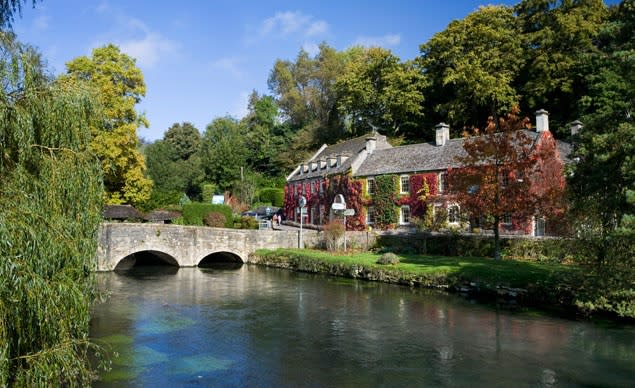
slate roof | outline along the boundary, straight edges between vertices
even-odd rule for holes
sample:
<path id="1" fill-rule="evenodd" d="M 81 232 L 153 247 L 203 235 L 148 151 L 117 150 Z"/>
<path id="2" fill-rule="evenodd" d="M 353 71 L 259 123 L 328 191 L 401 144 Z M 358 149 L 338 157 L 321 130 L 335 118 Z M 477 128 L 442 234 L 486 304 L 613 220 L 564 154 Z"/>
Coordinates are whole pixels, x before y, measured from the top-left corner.
<path id="1" fill-rule="evenodd" d="M 136 209 L 130 205 L 105 205 L 102 212 L 102 216 L 107 219 L 125 220 L 128 219 L 139 219 L 139 220 L 143 218 L 143 214 Z"/>
<path id="2" fill-rule="evenodd" d="M 302 173 L 298 171 L 287 180 L 294 181 L 309 179 L 334 174 L 346 173 L 356 159 L 366 148 L 366 140 L 371 136 L 376 137 L 376 145 L 375 152 L 393 147 L 387 142 L 386 136 L 375 133 L 365 135 L 351 139 L 332 145 L 328 146 L 312 158 L 304 162 L 306 164 L 317 161 L 326 161 L 327 158 L 331 157 L 335 158 L 339 155 L 348 157 L 343 161 L 339 167 L 323 168 L 318 167 L 316 170 Z"/>

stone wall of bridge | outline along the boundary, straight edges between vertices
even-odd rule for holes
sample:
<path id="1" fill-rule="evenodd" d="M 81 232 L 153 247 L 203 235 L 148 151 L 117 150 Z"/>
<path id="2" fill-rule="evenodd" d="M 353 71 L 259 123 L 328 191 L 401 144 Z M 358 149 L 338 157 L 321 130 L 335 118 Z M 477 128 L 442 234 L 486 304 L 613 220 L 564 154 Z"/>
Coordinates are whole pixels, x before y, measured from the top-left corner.
<path id="1" fill-rule="evenodd" d="M 97 271 L 112 271 L 125 258 L 140 252 L 150 252 L 161 257 L 168 257 L 177 265 L 182 267 L 197 266 L 202 260 L 211 255 L 220 253 L 233 255 L 245 263 L 249 262 L 249 255 L 258 249 L 293 248 L 298 247 L 299 232 L 295 230 L 244 230 L 174 225 L 154 224 L 116 223 L 105 223 L 100 226 L 97 256 Z M 317 231 L 304 230 L 302 235 L 306 247 L 317 246 L 319 238 Z"/>

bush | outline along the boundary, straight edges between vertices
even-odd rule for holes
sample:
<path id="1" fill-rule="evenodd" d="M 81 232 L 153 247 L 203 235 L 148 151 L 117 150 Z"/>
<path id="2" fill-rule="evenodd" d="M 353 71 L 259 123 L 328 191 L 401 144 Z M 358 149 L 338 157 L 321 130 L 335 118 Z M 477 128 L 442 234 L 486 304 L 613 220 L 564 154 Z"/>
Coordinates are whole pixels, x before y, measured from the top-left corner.
<path id="1" fill-rule="evenodd" d="M 259 201 L 264 203 L 268 203 L 276 207 L 282 207 L 284 204 L 284 190 L 277 188 L 263 188 L 258 192 Z"/>
<path id="2" fill-rule="evenodd" d="M 206 226 L 213 227 L 224 227 L 226 223 L 227 219 L 225 215 L 221 213 L 217 212 L 209 212 L 204 218 L 204 223 Z"/>
<path id="3" fill-rule="evenodd" d="M 343 224 L 337 221 L 333 221 L 324 225 L 323 231 L 326 248 L 329 251 L 335 251 L 339 247 L 339 243 L 343 236 L 345 232 L 345 228 Z"/>
<path id="4" fill-rule="evenodd" d="M 399 257 L 395 254 L 391 252 L 386 252 L 388 253 L 385 253 L 378 259 L 376 263 L 378 264 L 387 265 L 396 265 L 400 263 Z"/>
<path id="5" fill-rule="evenodd" d="M 226 205 L 218 205 L 214 204 L 193 202 L 183 206 L 183 221 L 185 225 L 203 226 L 205 216 L 212 212 L 222 213 L 225 216 L 226 220 L 224 227 L 229 228 L 233 228 L 233 217 L 231 208 Z"/>
<path id="6" fill-rule="evenodd" d="M 240 216 L 242 217 L 237 217 L 234 219 L 233 226 L 236 229 L 258 229 L 259 226 L 258 221 L 256 218 L 249 216 Z"/>

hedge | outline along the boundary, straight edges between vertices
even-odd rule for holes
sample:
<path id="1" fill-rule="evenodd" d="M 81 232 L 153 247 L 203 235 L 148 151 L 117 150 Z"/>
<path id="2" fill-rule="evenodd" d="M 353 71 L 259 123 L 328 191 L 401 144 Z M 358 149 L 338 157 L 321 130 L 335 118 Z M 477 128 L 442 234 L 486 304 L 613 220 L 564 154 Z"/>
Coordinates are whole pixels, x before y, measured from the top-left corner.
<path id="1" fill-rule="evenodd" d="M 192 202 L 183 206 L 183 220 L 185 225 L 204 226 L 204 219 L 206 215 L 212 212 L 222 213 L 226 218 L 225 227 L 228 228 L 233 228 L 233 220 L 232 209 L 226 205 Z"/>

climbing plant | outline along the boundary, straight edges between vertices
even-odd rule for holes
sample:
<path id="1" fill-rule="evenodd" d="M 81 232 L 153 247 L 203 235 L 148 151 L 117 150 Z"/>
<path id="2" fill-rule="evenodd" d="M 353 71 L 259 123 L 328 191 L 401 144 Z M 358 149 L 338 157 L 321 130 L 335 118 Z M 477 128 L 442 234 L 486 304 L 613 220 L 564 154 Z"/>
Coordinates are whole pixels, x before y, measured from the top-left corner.
<path id="1" fill-rule="evenodd" d="M 397 210 L 395 203 L 395 196 L 397 192 L 397 177 L 392 175 L 384 175 L 375 177 L 375 194 L 373 197 L 373 204 L 375 211 L 375 223 L 380 228 L 387 228 L 394 227 L 398 221 Z"/>

